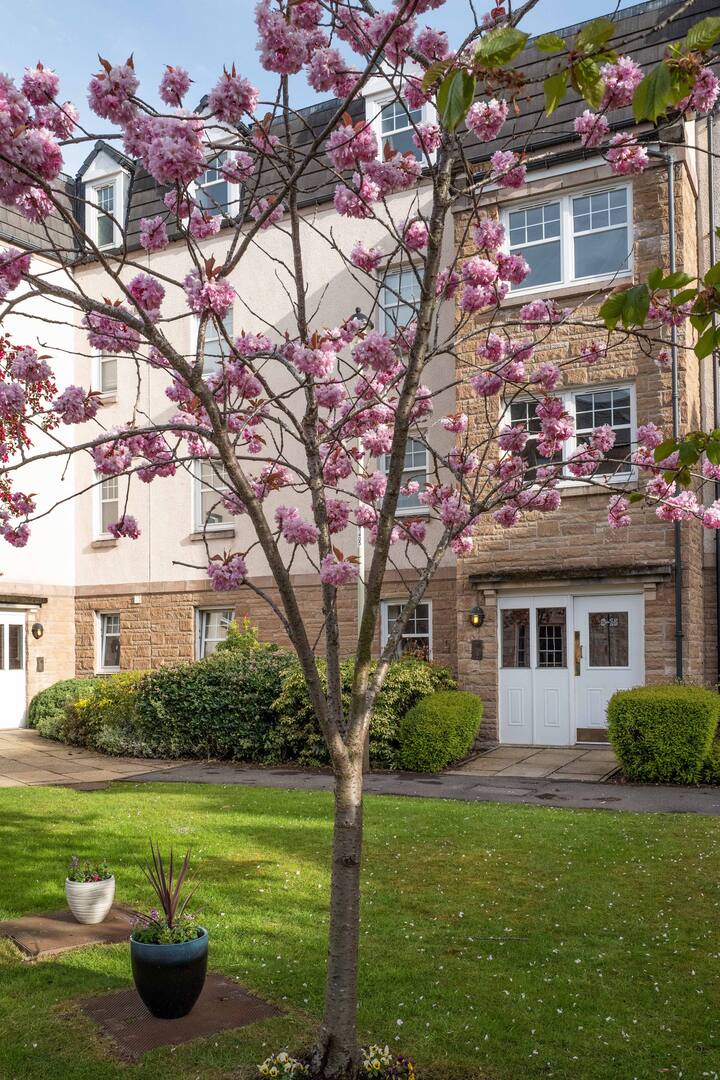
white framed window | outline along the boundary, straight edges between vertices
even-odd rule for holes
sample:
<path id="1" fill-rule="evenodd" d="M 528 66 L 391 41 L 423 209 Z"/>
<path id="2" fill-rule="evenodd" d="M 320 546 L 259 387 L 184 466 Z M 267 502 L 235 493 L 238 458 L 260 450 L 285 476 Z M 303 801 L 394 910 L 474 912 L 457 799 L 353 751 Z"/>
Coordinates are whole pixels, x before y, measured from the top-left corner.
<path id="1" fill-rule="evenodd" d="M 375 132 L 380 152 L 380 159 L 383 160 L 386 146 L 396 153 L 406 154 L 410 151 L 417 160 L 434 161 L 435 154 L 427 155 L 415 145 L 413 138 L 415 130 L 420 123 L 430 122 L 435 116 L 434 110 L 430 102 L 416 109 L 410 108 L 402 96 L 393 96 L 386 93 L 370 96 L 366 100 L 366 115 Z"/>
<path id="2" fill-rule="evenodd" d="M 384 276 L 381 283 L 379 301 L 381 332 L 391 337 L 410 323 L 416 316 L 420 295 L 420 284 L 417 273 L 413 267 L 387 271 Z"/>
<path id="3" fill-rule="evenodd" d="M 513 294 L 561 286 L 581 281 L 630 274 L 632 258 L 632 198 L 629 184 L 599 189 L 594 189 L 504 208 L 501 216 L 506 232 L 506 243 L 508 252 L 524 256 L 530 267 L 530 272 L 521 285 L 512 288 Z"/>
<path id="4" fill-rule="evenodd" d="M 205 171 L 195 180 L 192 191 L 193 196 L 198 205 L 210 216 L 216 216 L 220 215 L 230 217 L 237 213 L 239 208 L 239 186 L 227 180 L 223 175 L 221 169 L 228 156 L 228 150 L 220 150 L 211 154 L 207 159 L 207 165 Z"/>
<path id="5" fill-rule="evenodd" d="M 222 503 L 222 498 L 229 490 L 227 473 L 223 465 L 218 462 L 213 464 L 208 460 L 200 460 L 195 463 L 193 480 L 194 524 L 196 532 L 228 527 L 232 522 L 232 516 Z"/>
<path id="6" fill-rule="evenodd" d="M 205 335 L 203 355 L 203 376 L 205 377 L 219 370 L 223 360 L 229 353 L 227 341 L 216 322 L 211 318 L 205 323 Z M 222 325 L 228 337 L 232 338 L 233 330 L 233 314 L 231 309 L 222 321 Z M 197 349 L 197 336 L 199 328 L 199 320 L 196 316 L 192 321 L 194 329 L 194 340 L 192 344 L 192 353 L 195 354 Z"/>
<path id="7" fill-rule="evenodd" d="M 423 442 L 409 438 L 406 445 L 404 467 L 401 479 L 403 488 L 413 481 L 419 485 L 416 493 L 405 495 L 401 494 L 398 499 L 397 510 L 398 515 L 418 513 L 426 510 L 419 497 L 421 492 L 426 488 L 428 473 L 428 453 L 427 448 Z M 390 467 L 390 454 L 382 455 L 381 464 L 382 471 L 387 475 Z"/>
<path id="8" fill-rule="evenodd" d="M 432 659 L 432 602 L 427 600 L 417 604 L 414 613 L 409 619 L 403 631 L 397 650 L 397 655 L 403 655 L 407 653 L 423 656 L 427 659 Z M 381 602 L 381 649 L 384 649 L 395 622 L 403 610 L 404 605 L 403 601 L 385 600 Z"/>
<path id="9" fill-rule="evenodd" d="M 97 670 L 102 673 L 120 671 L 120 612 L 102 612 L 97 614 Z"/>
<path id="10" fill-rule="evenodd" d="M 95 354 L 93 378 L 94 388 L 103 395 L 113 396 L 117 393 L 118 385 L 118 357 L 102 352 Z"/>
<path id="11" fill-rule="evenodd" d="M 628 458 L 634 446 L 637 425 L 634 386 L 630 384 L 591 386 L 557 393 L 574 422 L 575 435 L 564 444 L 564 451 L 551 458 L 539 456 L 536 446 L 537 436 L 540 431 L 540 422 L 535 413 L 537 399 L 522 398 L 512 401 L 506 407 L 504 423 L 523 427 L 530 435 L 523 454 L 531 471 L 540 466 L 559 464 L 569 459 L 580 444 L 587 444 L 595 427 L 606 425 L 610 426 L 616 435 L 614 447 L 599 465 L 593 477 L 626 481 L 633 478 L 635 470 Z M 571 477 L 570 472 L 565 472 L 566 479 Z"/>
<path id="12" fill-rule="evenodd" d="M 96 533 L 100 538 L 110 536 L 109 525 L 119 520 L 120 512 L 119 479 L 116 475 L 102 479 L 95 489 L 97 501 Z"/>
<path id="13" fill-rule="evenodd" d="M 196 658 L 201 659 L 211 655 L 216 651 L 218 644 L 226 639 L 229 627 L 234 617 L 234 611 L 230 609 L 197 609 L 196 614 Z"/>

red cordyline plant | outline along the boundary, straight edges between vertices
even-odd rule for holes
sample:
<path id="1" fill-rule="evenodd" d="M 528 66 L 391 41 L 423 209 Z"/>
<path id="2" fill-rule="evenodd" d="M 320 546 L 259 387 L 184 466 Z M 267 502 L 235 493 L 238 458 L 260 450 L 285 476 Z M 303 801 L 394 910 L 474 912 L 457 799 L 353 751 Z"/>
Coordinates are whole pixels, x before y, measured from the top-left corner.
<path id="1" fill-rule="evenodd" d="M 156 894 L 162 915 L 169 929 L 176 928 L 186 914 L 188 905 L 197 888 L 193 887 L 182 896 L 183 888 L 190 883 L 189 874 L 191 851 L 187 850 L 178 869 L 172 847 L 166 864 L 157 845 L 150 841 L 151 859 L 142 865 L 142 871 Z"/>
<path id="2" fill-rule="evenodd" d="M 522 22 L 539 0 L 530 0 L 511 13 L 498 4 L 478 19 L 469 4 L 467 32 L 452 50 L 445 33 L 422 26 L 422 17 L 444 0 L 397 0 L 382 9 L 368 0 L 259 0 L 256 19 L 261 64 L 278 85 L 262 95 L 235 67 L 223 70 L 195 112 L 187 106 L 190 75 L 170 65 L 160 79 L 161 110 L 143 98 L 134 62 L 103 62 L 89 85 L 89 102 L 107 140 L 117 140 L 163 192 L 162 211 L 139 221 L 139 255 L 122 217 L 86 198 L 83 218 L 109 217 L 118 243 L 107 249 L 77 221 L 61 189 L 62 144 L 96 138 L 61 97 L 59 77 L 46 66 L 28 68 L 20 85 L 0 75 L 0 202 L 45 229 L 41 256 L 67 264 L 79 246 L 85 256 L 70 276 L 45 273 L 43 260 L 13 247 L 0 252 L 0 320 L 14 317 L 40 298 L 85 336 L 89 348 L 123 359 L 132 384 L 163 383 L 174 414 L 148 414 L 140 391 L 121 422 L 105 423 L 99 396 L 74 383 L 57 391 L 36 349 L 0 356 L 0 421 L 10 437 L 1 455 L 0 532 L 11 544 L 27 544 L 33 519 L 52 511 L 21 491 L 25 465 L 86 455 L 97 477 L 123 480 L 122 514 L 109 527 L 115 537 L 137 538 L 142 527 L 132 512 L 134 489 L 207 462 L 218 506 L 237 519 L 240 549 L 207 556 L 203 567 L 218 592 L 246 586 L 268 603 L 296 650 L 336 777 L 325 1010 L 311 1067 L 322 1080 L 354 1080 L 360 1067 L 356 1029 L 362 811 L 362 763 L 372 707 L 408 621 L 448 551 L 470 553 L 475 529 L 486 518 L 509 530 L 527 515 L 559 512 L 564 479 L 599 485 L 610 494 L 609 526 L 630 524 L 630 500 L 613 473 L 627 475 L 627 453 L 614 448 L 614 432 L 601 424 L 562 466 L 557 464 L 574 428 L 556 391 L 569 369 L 603 363 L 628 340 L 663 371 L 688 319 L 703 336 L 705 356 L 717 347 L 714 317 L 720 307 L 717 267 L 702 281 L 658 267 L 644 282 L 612 292 L 598 317 L 540 298 L 509 314 L 502 301 L 530 272 L 523 256 L 507 253 L 502 225 L 486 211 L 488 191 L 522 186 L 533 153 L 509 120 L 534 88 L 517 60 L 529 39 Z M 710 16 L 670 45 L 661 63 L 644 73 L 622 50 L 612 19 L 592 20 L 568 40 L 550 33 L 534 43 L 554 58 L 544 86 L 546 115 L 552 114 L 571 87 L 587 101 L 574 133 L 619 176 L 638 176 L 650 165 L 646 146 L 633 130 L 615 131 L 613 112 L 630 107 L 651 133 L 687 113 L 708 111 L 717 99 L 718 82 L 710 67 L 720 20 Z M 693 517 L 719 528 L 720 506 L 703 506 L 690 486 L 692 461 L 718 469 L 720 443 L 713 432 L 675 444 L 652 422 L 641 427 L 631 463 L 647 480 L 636 497 L 668 521 Z M 360 98 L 370 79 L 381 81 L 406 119 L 417 154 L 380 146 Z M 227 329 L 227 315 L 251 291 L 262 270 L 288 302 L 281 331 L 247 300 L 248 324 L 239 335 Z M 373 652 L 383 585 L 388 569 L 399 569 L 405 600 L 376 665 Z M 194 183 L 220 152 L 219 173 L 242 193 L 241 208 L 201 205 Z M 525 429 L 503 425 L 500 402 L 521 393 L 535 402 L 538 462 L 530 463 Z M 336 97 L 313 121 L 293 108 L 290 77 L 301 74 L 318 93 Z M 427 447 L 432 477 L 423 492 L 402 477 L 410 438 Z M 322 604 L 322 637 L 295 586 L 293 564 L 316 576 Z M 348 643 L 338 612 L 338 591 L 361 584 L 363 597 L 357 629 Z M 349 311 L 327 317 L 322 297 L 340 275 L 355 292 Z M 344 708 L 339 663 L 343 653 L 356 656 L 350 705 Z M 563 362 L 542 360 L 559 334 L 581 342 Z M 326 196 L 328 177 L 334 184 L 335 228 L 311 207 Z M 424 515 L 395 517 L 400 498 L 418 494 Z M 399 295 L 394 273 L 400 266 L 414 280 L 413 300 Z M 355 528 L 363 529 L 370 555 L 364 568 L 353 553 Z M 462 384 L 478 399 L 475 410 L 457 411 L 454 396 Z M 258 553 L 275 586 L 272 594 L 253 579 Z M 471 144 L 499 144 L 486 163 L 474 165 Z M 208 371 L 207 335 L 221 344 L 222 358 Z M 326 688 L 315 664 L 318 646 L 328 660 Z M 395 301 L 378 316 L 378 285 Z M 74 238 L 64 249 L 53 219 Z M 179 327 L 195 326 L 192 351 Z M 428 105 L 429 117 L 417 124 L 417 110 Z M 172 251 L 183 267 L 173 274 Z"/>

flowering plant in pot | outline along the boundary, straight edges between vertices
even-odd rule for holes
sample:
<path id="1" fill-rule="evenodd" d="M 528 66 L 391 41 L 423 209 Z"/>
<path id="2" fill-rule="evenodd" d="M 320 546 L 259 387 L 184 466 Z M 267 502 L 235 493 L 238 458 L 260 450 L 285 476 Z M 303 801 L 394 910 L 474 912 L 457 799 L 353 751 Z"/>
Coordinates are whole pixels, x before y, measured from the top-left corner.
<path id="1" fill-rule="evenodd" d="M 65 889 L 68 905 L 73 915 L 78 922 L 86 924 L 97 924 L 105 919 L 113 903 L 115 892 L 115 878 L 105 862 L 82 861 L 76 856 L 72 856 L 65 883 Z"/>
<path id="2" fill-rule="evenodd" d="M 182 890 L 189 882 L 190 850 L 186 853 L 178 870 L 172 850 L 166 864 L 157 846 L 150 842 L 151 859 L 142 866 L 143 872 L 158 898 L 160 908 L 154 908 L 147 914 L 138 913 L 136 926 L 131 935 L 131 959 L 133 978 L 140 997 L 153 1016 L 165 1019 L 181 1018 L 191 1011 L 202 990 L 206 978 L 208 943 L 208 931 L 198 924 L 187 911 L 187 906 L 195 891 L 196 885 L 181 898 Z"/>

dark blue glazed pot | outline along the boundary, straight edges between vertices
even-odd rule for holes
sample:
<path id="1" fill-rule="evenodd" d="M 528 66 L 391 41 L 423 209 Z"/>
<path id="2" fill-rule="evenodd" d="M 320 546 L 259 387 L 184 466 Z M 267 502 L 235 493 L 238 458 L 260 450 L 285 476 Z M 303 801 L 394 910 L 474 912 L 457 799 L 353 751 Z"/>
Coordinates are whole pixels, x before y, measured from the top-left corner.
<path id="1" fill-rule="evenodd" d="M 131 937 L 131 958 L 133 978 L 139 995 L 150 1012 L 157 1018 L 174 1019 L 185 1016 L 191 1011 L 202 991 L 206 976 L 208 948 L 208 932 L 202 927 L 202 934 L 191 941 L 175 944 L 152 944 L 134 941 Z"/>

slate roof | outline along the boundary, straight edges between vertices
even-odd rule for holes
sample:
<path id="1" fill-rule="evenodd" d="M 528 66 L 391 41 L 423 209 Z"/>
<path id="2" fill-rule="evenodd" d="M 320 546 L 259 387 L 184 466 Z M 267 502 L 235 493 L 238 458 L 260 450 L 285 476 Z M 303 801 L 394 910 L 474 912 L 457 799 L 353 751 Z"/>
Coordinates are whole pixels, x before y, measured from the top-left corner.
<path id="1" fill-rule="evenodd" d="M 543 79 L 558 67 L 558 58 L 539 52 L 532 41 L 515 62 L 525 75 L 525 87 L 519 99 L 519 113 L 506 123 L 501 138 L 491 143 L 467 143 L 467 156 L 479 164 L 499 148 L 523 148 L 532 154 L 558 152 L 572 140 L 573 157 L 583 153 L 573 135 L 572 121 L 588 106 L 571 91 L 551 118 L 544 114 Z M 692 24 L 707 15 L 718 11 L 718 0 L 694 0 L 687 6 L 680 0 L 649 0 L 610 15 L 618 26 L 612 42 L 624 52 L 628 52 L 642 67 L 649 67 L 660 60 L 668 43 L 684 36 Z M 138 162 L 134 165 L 110 144 L 99 142 L 93 148 L 74 181 L 63 177 L 63 191 L 70 207 L 75 193 L 83 194 L 82 176 L 94 157 L 103 149 L 130 171 L 129 204 L 127 211 L 128 247 L 138 247 L 140 218 L 166 213 L 162 199 L 168 188 L 158 184 Z M 322 129 L 340 103 L 334 97 L 300 110 L 291 124 L 299 155 Z M 302 207 L 331 200 L 336 180 L 325 158 L 318 158 L 299 181 L 299 203 Z M 30 224 L 13 212 L 0 207 L 0 239 L 11 240 L 31 248 L 46 248 L 47 242 L 44 227 Z M 69 252 L 75 248 L 71 229 L 56 218 L 48 221 L 48 227 Z M 257 198 L 274 191 L 278 175 L 266 165 L 257 187 Z M 613 126 L 625 127 L 634 123 L 630 108 L 613 115 Z M 354 120 L 364 116 L 364 101 L 356 100 L 350 110 Z M 566 40 L 571 39 L 583 23 L 557 30 Z"/>

